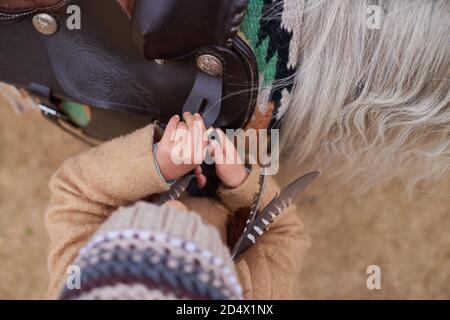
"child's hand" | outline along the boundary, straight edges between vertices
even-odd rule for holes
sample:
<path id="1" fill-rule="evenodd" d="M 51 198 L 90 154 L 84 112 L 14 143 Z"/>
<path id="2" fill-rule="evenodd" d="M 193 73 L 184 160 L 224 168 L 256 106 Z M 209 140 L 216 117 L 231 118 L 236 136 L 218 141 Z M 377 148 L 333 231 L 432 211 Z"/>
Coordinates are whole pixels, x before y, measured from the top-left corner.
<path id="1" fill-rule="evenodd" d="M 208 141 L 205 137 L 206 128 L 202 117 L 198 114 L 193 115 L 187 112 L 183 116 L 185 122 L 181 121 L 178 115 L 171 118 L 167 125 L 163 136 L 157 146 L 156 153 L 156 159 L 162 175 L 166 181 L 172 180 L 180 178 L 194 169 L 203 162 Z"/>
<path id="2" fill-rule="evenodd" d="M 216 129 L 219 140 L 211 140 L 208 147 L 211 154 L 215 162 L 216 170 L 217 175 L 224 185 L 231 188 L 235 188 L 241 185 L 245 181 L 248 176 L 248 173 L 242 160 L 233 143 L 230 141 L 222 130 Z M 198 175 L 199 169 L 196 169 L 197 180 L 200 181 Z"/>
<path id="3" fill-rule="evenodd" d="M 205 186 L 207 181 L 202 172 L 201 166 L 208 148 L 215 162 L 217 175 L 224 185 L 231 188 L 235 188 L 242 184 L 246 179 L 248 174 L 243 162 L 233 144 L 220 129 L 216 129 L 218 136 L 218 140 L 210 140 L 208 146 L 208 140 L 206 136 L 206 128 L 202 117 L 198 114 L 185 113 L 183 116 L 185 122 L 181 121 L 178 115 L 171 118 L 167 125 L 163 136 L 157 145 L 155 157 L 163 177 L 166 181 L 174 180 L 180 178 L 194 169 L 198 185 L 201 189 Z"/>

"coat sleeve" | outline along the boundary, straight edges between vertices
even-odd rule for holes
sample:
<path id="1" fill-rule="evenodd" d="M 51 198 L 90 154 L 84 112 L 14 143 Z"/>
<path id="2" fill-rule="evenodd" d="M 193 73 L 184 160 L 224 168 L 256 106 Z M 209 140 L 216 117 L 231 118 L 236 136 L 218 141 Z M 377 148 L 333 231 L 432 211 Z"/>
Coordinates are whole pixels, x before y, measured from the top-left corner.
<path id="1" fill-rule="evenodd" d="M 152 147 L 154 138 L 154 127 L 150 125 L 127 136 L 110 141 L 66 161 L 52 177 L 49 184 L 51 192 L 51 198 L 45 214 L 46 226 L 50 239 L 50 248 L 48 262 L 50 285 L 48 293 L 48 298 L 56 298 L 63 284 L 67 269 L 76 257 L 80 249 L 116 208 L 129 204 L 152 195 L 167 191 L 169 187 L 158 174 L 153 159 Z"/>
<path id="2" fill-rule="evenodd" d="M 295 202 L 281 214 L 270 227 L 268 232 L 258 239 L 257 243 L 242 254 L 236 266 L 244 291 L 244 296 L 249 299 L 294 299 L 294 286 L 298 281 L 298 277 L 304 256 L 310 245 L 309 239 L 303 232 L 303 225 L 298 215 L 298 210 Z M 220 188 L 219 195 L 223 203 L 233 212 L 241 208 L 249 208 L 258 189 L 259 167 L 254 165 L 247 180 L 240 186 L 234 189 Z M 266 184 L 261 201 L 260 208 L 264 208 L 280 191 L 279 186 L 272 177 L 267 177 Z"/>

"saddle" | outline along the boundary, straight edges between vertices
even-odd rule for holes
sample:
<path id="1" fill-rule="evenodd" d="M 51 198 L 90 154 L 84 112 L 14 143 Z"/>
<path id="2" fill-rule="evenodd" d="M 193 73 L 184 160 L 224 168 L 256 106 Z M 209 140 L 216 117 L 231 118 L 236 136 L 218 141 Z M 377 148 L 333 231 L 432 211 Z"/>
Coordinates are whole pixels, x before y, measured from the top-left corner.
<path id="1" fill-rule="evenodd" d="M 185 0 L 105 0 L 101 1 L 83 0 L 7 0 L 0 3 L 0 80 L 26 90 L 35 97 L 45 116 L 67 130 L 85 135 L 98 140 L 105 140 L 130 132 L 151 122 L 158 121 L 163 128 L 170 117 L 187 111 L 201 113 L 208 127 L 241 128 L 247 124 L 254 112 L 258 90 L 258 67 L 251 48 L 237 34 L 248 0 L 190 0 L 188 4 Z M 67 22 L 74 7 L 79 8 L 81 28 L 71 28 Z"/>

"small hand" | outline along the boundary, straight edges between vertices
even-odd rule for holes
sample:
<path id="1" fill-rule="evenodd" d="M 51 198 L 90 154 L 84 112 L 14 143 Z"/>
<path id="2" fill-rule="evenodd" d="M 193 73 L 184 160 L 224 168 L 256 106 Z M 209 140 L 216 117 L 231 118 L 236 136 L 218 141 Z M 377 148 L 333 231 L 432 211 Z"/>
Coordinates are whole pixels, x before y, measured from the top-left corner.
<path id="1" fill-rule="evenodd" d="M 162 175 L 166 181 L 172 180 L 180 178 L 197 167 L 203 162 L 206 151 L 207 143 L 205 136 L 206 128 L 201 115 L 197 114 L 193 115 L 187 112 L 183 116 L 185 122 L 180 121 L 180 117 L 177 115 L 171 118 L 167 125 L 163 136 L 157 146 L 156 153 L 156 159 Z"/>
<path id="2" fill-rule="evenodd" d="M 230 188 L 235 188 L 241 185 L 248 177 L 248 173 L 240 156 L 233 143 L 230 141 L 222 130 L 216 129 L 219 140 L 214 140 L 210 141 L 208 148 L 215 162 L 216 174 L 224 185 Z"/>
<path id="3" fill-rule="evenodd" d="M 201 166 L 197 166 L 195 169 L 195 175 L 197 182 L 198 187 L 200 188 L 204 188 L 207 182 L 207 178 L 206 177 L 203 173 L 203 170 Z"/>

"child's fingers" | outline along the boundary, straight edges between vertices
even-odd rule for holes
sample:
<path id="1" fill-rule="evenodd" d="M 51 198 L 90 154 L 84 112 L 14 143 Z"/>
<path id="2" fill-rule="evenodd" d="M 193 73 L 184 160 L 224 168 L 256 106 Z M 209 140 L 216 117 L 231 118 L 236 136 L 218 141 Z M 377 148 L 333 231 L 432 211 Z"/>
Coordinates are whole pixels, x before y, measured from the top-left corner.
<path id="1" fill-rule="evenodd" d="M 241 164 L 242 162 L 234 145 L 232 141 L 230 141 L 224 132 L 219 128 L 215 130 L 217 131 L 221 149 L 225 159 L 226 163 L 231 164 Z"/>
<path id="2" fill-rule="evenodd" d="M 218 134 L 218 138 L 223 150 L 227 152 L 227 153 L 233 150 L 234 149 L 234 145 L 233 144 L 228 138 L 224 132 L 219 128 L 217 128 L 216 131 Z"/>
<path id="3" fill-rule="evenodd" d="M 173 138 L 179 122 L 180 121 L 180 117 L 178 115 L 174 115 L 168 122 L 163 135 L 162 140 L 173 142 Z"/>
<path id="4" fill-rule="evenodd" d="M 224 164 L 224 153 L 221 144 L 216 140 L 212 140 L 208 147 L 209 149 L 209 151 L 216 164 L 219 165 Z"/>
<path id="5" fill-rule="evenodd" d="M 201 166 L 197 166 L 195 169 L 195 175 L 200 175 L 204 172 L 203 171 Z"/>
<path id="6" fill-rule="evenodd" d="M 186 120 L 188 123 L 188 129 L 191 135 L 191 138 L 193 155 L 192 159 L 195 164 L 201 164 L 203 161 L 206 154 L 206 147 L 208 142 L 205 138 L 204 133 L 206 131 L 206 127 L 204 123 L 203 119 L 199 113 L 192 115 L 188 113 L 186 115 Z"/>
<path id="7" fill-rule="evenodd" d="M 207 183 L 207 179 L 206 176 L 203 175 L 203 171 L 200 165 L 195 168 L 195 175 L 197 182 L 197 184 L 199 188 L 203 188 L 206 184 Z"/>
<path id="8" fill-rule="evenodd" d="M 203 188 L 205 187 L 207 182 L 207 178 L 203 175 L 201 175 L 197 177 L 197 183 L 198 187 L 202 189 Z"/>
<path id="9" fill-rule="evenodd" d="M 184 120 L 186 123 L 189 129 L 194 126 L 195 120 L 194 116 L 189 112 L 185 112 L 183 115 Z"/>
<path id="10" fill-rule="evenodd" d="M 178 124 L 177 128 L 172 138 L 172 142 L 181 148 L 182 154 L 184 154 L 184 147 L 181 147 L 185 145 L 188 139 L 188 132 L 186 124 L 184 122 L 180 121 Z"/>
<path id="11" fill-rule="evenodd" d="M 183 116 L 189 130 L 192 134 L 197 134 L 201 136 L 197 138 L 199 141 L 203 139 L 203 132 L 207 131 L 206 130 L 206 127 L 203 119 L 201 115 L 197 113 L 193 115 L 189 112 L 185 112 Z"/>
<path id="12" fill-rule="evenodd" d="M 177 126 L 176 133 L 176 137 L 183 137 L 183 139 L 186 139 L 187 137 L 188 130 L 187 125 L 183 122 L 180 121 Z"/>
<path id="13" fill-rule="evenodd" d="M 202 130 L 203 132 L 206 131 L 206 125 L 205 125 L 203 117 L 198 113 L 195 113 L 194 116 L 195 121 L 198 121 L 201 125 Z"/>
<path id="14" fill-rule="evenodd" d="M 207 150 L 211 156 L 213 158 L 214 158 L 217 146 L 216 145 L 216 140 L 211 140 L 208 146 L 207 145 Z"/>

